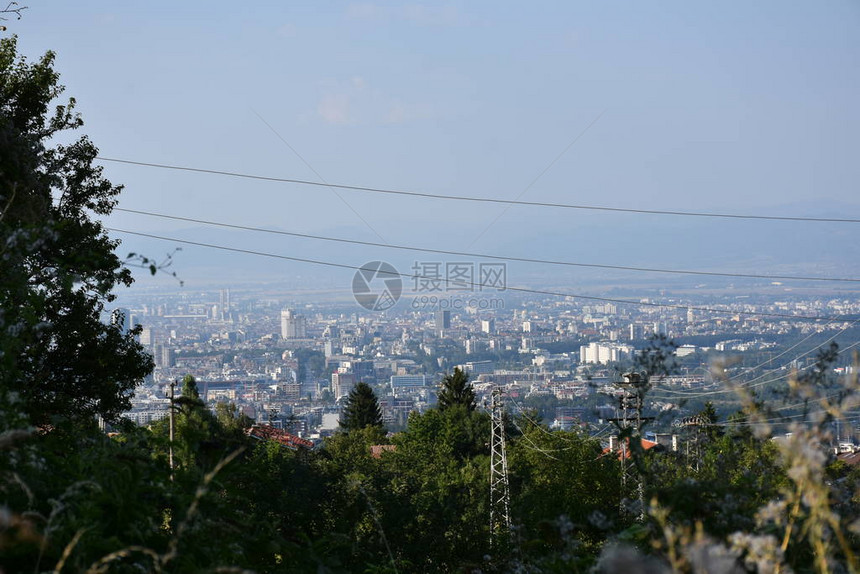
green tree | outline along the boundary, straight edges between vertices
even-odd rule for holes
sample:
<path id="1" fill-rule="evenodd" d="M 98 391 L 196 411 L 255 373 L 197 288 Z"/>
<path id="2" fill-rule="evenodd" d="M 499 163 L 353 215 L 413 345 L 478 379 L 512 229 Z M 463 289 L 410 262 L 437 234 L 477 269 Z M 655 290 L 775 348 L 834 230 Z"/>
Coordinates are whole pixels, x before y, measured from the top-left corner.
<path id="1" fill-rule="evenodd" d="M 245 414 L 239 410 L 235 403 L 218 402 L 215 406 L 215 414 L 219 424 L 227 431 L 236 432 L 242 432 L 253 424 L 253 420 Z"/>
<path id="2" fill-rule="evenodd" d="M 176 468 L 185 471 L 185 475 L 180 475 L 180 479 L 187 480 L 189 486 L 199 480 L 202 475 L 209 471 L 224 457 L 244 443 L 244 438 L 241 432 L 236 429 L 228 429 L 219 423 L 215 414 L 210 411 L 200 396 L 196 381 L 193 376 L 187 375 L 183 378 L 181 394 L 174 400 L 174 434 L 173 449 Z M 164 418 L 152 425 L 154 438 L 161 447 L 158 451 L 159 458 L 167 456 L 169 438 L 169 420 Z"/>
<path id="3" fill-rule="evenodd" d="M 120 189 L 102 176 L 102 168 L 93 165 L 98 150 L 86 136 L 63 145 L 54 142 L 71 139 L 68 132 L 83 126 L 74 99 L 50 109 L 63 90 L 53 66 L 54 54 L 50 52 L 32 64 L 16 54 L 16 37 L 0 39 L 0 246 L 0 387 L 20 399 L 20 406 L 32 424 L 57 423 L 62 420 L 91 421 L 96 414 L 113 421 L 129 407 L 135 385 L 152 369 L 152 361 L 131 333 L 103 318 L 107 304 L 114 300 L 113 289 L 132 284 L 132 275 L 114 252 L 119 242 L 110 238 L 97 218 L 110 215 Z"/>
<path id="4" fill-rule="evenodd" d="M 182 389 L 181 396 L 189 402 L 193 402 L 202 404 L 202 400 L 200 398 L 199 389 L 197 385 L 196 380 L 192 375 L 184 375 L 182 382 Z"/>
<path id="5" fill-rule="evenodd" d="M 715 407 L 711 401 L 706 401 L 702 410 L 697 415 L 703 419 L 703 424 L 707 424 L 711 425 L 716 424 L 718 420 L 718 416 Z"/>
<path id="6" fill-rule="evenodd" d="M 80 536 L 71 553 L 66 558 L 64 572 L 85 572 L 93 562 L 114 551 L 134 544 L 159 550 L 165 547 L 169 536 L 159 520 L 169 500 L 168 466 L 152 459 L 148 432 L 129 423 L 123 425 L 123 434 L 111 439 L 95 427 L 76 429 L 72 438 L 63 433 L 50 432 L 40 436 L 29 445 L 16 451 L 11 458 L 39 457 L 38 464 L 18 465 L 13 476 L 0 473 L 0 479 L 5 486 L 2 507 L 13 515 L 0 534 L 0 560 L 4 572 L 40 572 L 53 570 L 71 541 Z M 148 558 L 139 557 L 149 567 Z"/>
<path id="7" fill-rule="evenodd" d="M 682 438 L 679 452 L 668 451 L 654 454 L 648 461 L 650 474 L 647 496 L 656 498 L 661 505 L 671 509 L 670 516 L 673 524 L 694 527 L 697 522 L 702 522 L 710 535 L 725 536 L 736 531 L 754 531 L 756 523 L 756 515 L 760 508 L 778 496 L 786 481 L 785 471 L 781 466 L 778 446 L 774 441 L 756 438 L 748 425 L 738 425 L 723 434 L 716 434 L 706 440 L 694 434 Z"/>
<path id="8" fill-rule="evenodd" d="M 383 428 L 382 413 L 376 396 L 370 386 L 363 382 L 358 382 L 349 394 L 346 405 L 339 423 L 342 428 L 348 432 L 362 429 L 369 426 Z"/>
<path id="9" fill-rule="evenodd" d="M 515 523 L 520 525 L 519 534 L 525 542 L 522 546 L 524 557 L 538 565 L 537 571 L 561 572 L 586 571 L 610 533 L 622 526 L 618 516 L 620 469 L 618 458 L 604 455 L 599 440 L 577 431 L 550 431 L 544 426 L 526 419 L 520 419 L 523 434 L 510 440 L 508 453 L 511 485 L 512 517 Z"/>
<path id="10" fill-rule="evenodd" d="M 396 450 L 381 456 L 380 479 L 387 481 L 378 487 L 378 498 L 375 502 L 382 528 L 387 534 L 390 546 L 403 571 L 416 572 L 442 572 L 471 571 L 479 567 L 488 549 L 488 496 L 490 421 L 486 412 L 470 412 L 465 405 L 457 405 L 447 410 L 431 409 L 422 414 L 412 412 L 406 430 L 391 438 Z"/>
<path id="11" fill-rule="evenodd" d="M 476 407 L 474 390 L 469 382 L 469 374 L 457 367 L 455 367 L 453 374 L 445 376 L 442 381 L 442 388 L 438 394 L 438 405 L 440 410 L 445 410 L 456 405 L 464 405 L 470 412 L 474 411 Z"/>

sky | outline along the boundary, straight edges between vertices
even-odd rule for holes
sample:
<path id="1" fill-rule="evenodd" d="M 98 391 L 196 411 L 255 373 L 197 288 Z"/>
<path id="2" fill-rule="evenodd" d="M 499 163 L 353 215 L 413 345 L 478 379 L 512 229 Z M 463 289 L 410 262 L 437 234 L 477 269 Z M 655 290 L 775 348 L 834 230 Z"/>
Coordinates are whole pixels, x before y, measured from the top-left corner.
<path id="1" fill-rule="evenodd" d="M 445 194 L 626 208 L 860 218 L 860 140 L 860 5 L 856 1 L 802 2 L 426 2 L 77 2 L 29 2 L 22 19 L 5 23 L 29 59 L 53 49 L 67 96 L 75 96 L 88 134 L 104 157 L 294 179 Z M 626 265 L 642 262 L 667 268 L 820 272 L 846 276 L 859 261 L 857 224 L 746 223 L 418 199 L 174 171 L 104 162 L 106 176 L 125 185 L 119 207 L 222 222 L 393 244 Z M 371 258 L 396 260 L 401 266 L 420 255 L 253 234 L 118 212 L 108 222 L 111 227 L 355 265 Z M 198 266 L 246 275 L 248 258 L 186 247 L 176 263 L 193 283 Z M 117 234 L 129 250 L 169 250 L 173 246 Z M 252 269 L 308 269 L 268 259 Z M 558 271 L 524 266 L 524 277 Z"/>

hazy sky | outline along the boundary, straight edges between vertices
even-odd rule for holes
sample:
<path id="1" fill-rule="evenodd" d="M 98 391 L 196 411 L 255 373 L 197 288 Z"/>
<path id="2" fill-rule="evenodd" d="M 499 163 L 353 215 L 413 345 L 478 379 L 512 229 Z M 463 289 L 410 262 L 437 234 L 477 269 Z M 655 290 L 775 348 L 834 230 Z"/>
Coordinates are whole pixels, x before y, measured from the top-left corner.
<path id="1" fill-rule="evenodd" d="M 332 2 L 78 2 L 30 2 L 22 20 L 6 23 L 19 37 L 20 51 L 32 58 L 52 48 L 68 94 L 77 98 L 89 134 L 104 156 L 275 176 L 452 194 L 626 207 L 756 213 L 821 214 L 829 208 L 846 217 L 860 217 L 857 184 L 860 179 L 860 5 L 856 1 L 800 2 L 464 2 L 460 3 Z M 593 214 L 517 207 L 504 212 L 501 207 L 339 192 L 350 208 L 329 189 L 257 182 L 106 164 L 108 177 L 127 186 L 120 206 L 244 224 L 399 243 L 534 255 L 543 229 L 563 244 L 565 230 L 595 222 Z M 118 214 L 110 223 L 124 228 L 162 232 L 187 230 L 189 225 Z M 314 245 L 264 237 L 246 241 L 258 249 L 314 254 Z M 658 229 L 663 219 L 601 219 L 611 229 Z"/>

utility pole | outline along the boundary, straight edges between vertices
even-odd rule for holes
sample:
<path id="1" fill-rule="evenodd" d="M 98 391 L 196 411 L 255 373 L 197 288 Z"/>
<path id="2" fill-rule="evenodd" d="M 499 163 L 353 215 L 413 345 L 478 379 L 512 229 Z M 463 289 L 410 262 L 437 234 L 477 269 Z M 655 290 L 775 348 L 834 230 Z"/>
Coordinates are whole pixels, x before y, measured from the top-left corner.
<path id="1" fill-rule="evenodd" d="M 637 448 L 641 449 L 641 443 L 633 447 L 633 441 L 641 441 L 641 432 L 642 424 L 652 419 L 652 417 L 643 417 L 642 412 L 644 407 L 643 394 L 644 387 L 647 381 L 638 373 L 632 372 L 623 374 L 625 381 L 616 383 L 621 389 L 621 395 L 619 399 L 619 417 L 608 420 L 616 423 L 620 431 L 619 457 L 621 469 L 621 483 L 622 493 L 626 492 L 627 483 L 631 478 L 636 480 L 636 488 L 640 506 L 640 521 L 644 520 L 644 479 L 636 470 L 631 457 L 631 450 Z M 626 512 L 622 498 L 621 507 L 622 513 Z"/>
<path id="2" fill-rule="evenodd" d="M 178 382 L 175 378 L 170 384 L 170 393 L 169 398 L 170 402 L 169 411 L 169 459 L 170 477 L 171 483 L 174 479 L 174 455 L 173 451 L 174 433 L 174 410 L 175 388 Z"/>
<path id="3" fill-rule="evenodd" d="M 491 436 L 490 501 L 490 523 L 491 545 L 496 546 L 506 539 L 511 529 L 510 508 L 510 500 L 503 415 L 504 407 L 501 388 L 496 387 L 492 392 L 491 405 L 492 430 Z"/>

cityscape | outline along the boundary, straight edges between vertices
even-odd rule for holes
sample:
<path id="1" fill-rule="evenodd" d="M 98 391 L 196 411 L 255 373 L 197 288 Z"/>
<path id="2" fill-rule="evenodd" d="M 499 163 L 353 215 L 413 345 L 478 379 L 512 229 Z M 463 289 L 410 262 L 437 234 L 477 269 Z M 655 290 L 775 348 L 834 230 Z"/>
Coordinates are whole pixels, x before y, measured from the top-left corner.
<path id="1" fill-rule="evenodd" d="M 138 328 L 140 342 L 154 356 L 155 370 L 136 391 L 133 410 L 124 416 L 144 425 L 168 415 L 170 383 L 193 375 L 211 409 L 218 403 L 233 404 L 257 424 L 272 425 L 318 442 L 338 430 L 342 407 L 357 381 L 369 384 L 378 396 L 386 425 L 392 432 L 404 429 L 410 412 L 422 412 L 435 405 L 441 379 L 456 367 L 469 374 L 480 404 L 487 408 L 493 388 L 503 388 L 512 412 L 532 409 L 553 429 L 581 428 L 608 441 L 607 421 L 617 414 L 616 396 L 623 373 L 634 369 L 636 356 L 660 335 L 675 343 L 676 371 L 653 387 L 645 410 L 668 413 L 660 430 L 670 432 L 671 422 L 698 411 L 707 396 L 717 403 L 724 418 L 739 406 L 724 384 L 729 377 L 742 387 L 750 383 L 763 397 L 793 374 L 814 364 L 817 350 L 835 340 L 844 352 L 837 368 L 840 374 L 852 373 L 851 351 L 857 343 L 860 302 L 855 298 L 815 298 L 787 293 L 781 298 L 728 294 L 705 306 L 694 297 L 674 297 L 671 304 L 601 302 L 565 297 L 526 298 L 500 289 L 472 294 L 472 307 L 428 310 L 417 293 L 384 311 L 367 310 L 356 301 L 296 302 L 279 295 L 274 288 L 190 292 L 184 289 L 130 298 L 136 305 L 118 310 L 128 328 Z M 854 442 L 854 428 L 843 426 L 839 442 Z M 727 365 L 722 376 L 711 368 L 717 363 Z"/>
<path id="2" fill-rule="evenodd" d="M 85 0 L 78 2 L 0 2 L 0 573 L 289 574 L 860 574 L 860 161 L 860 5 L 856 2 L 726 2 L 375 0 L 266 2 Z"/>

